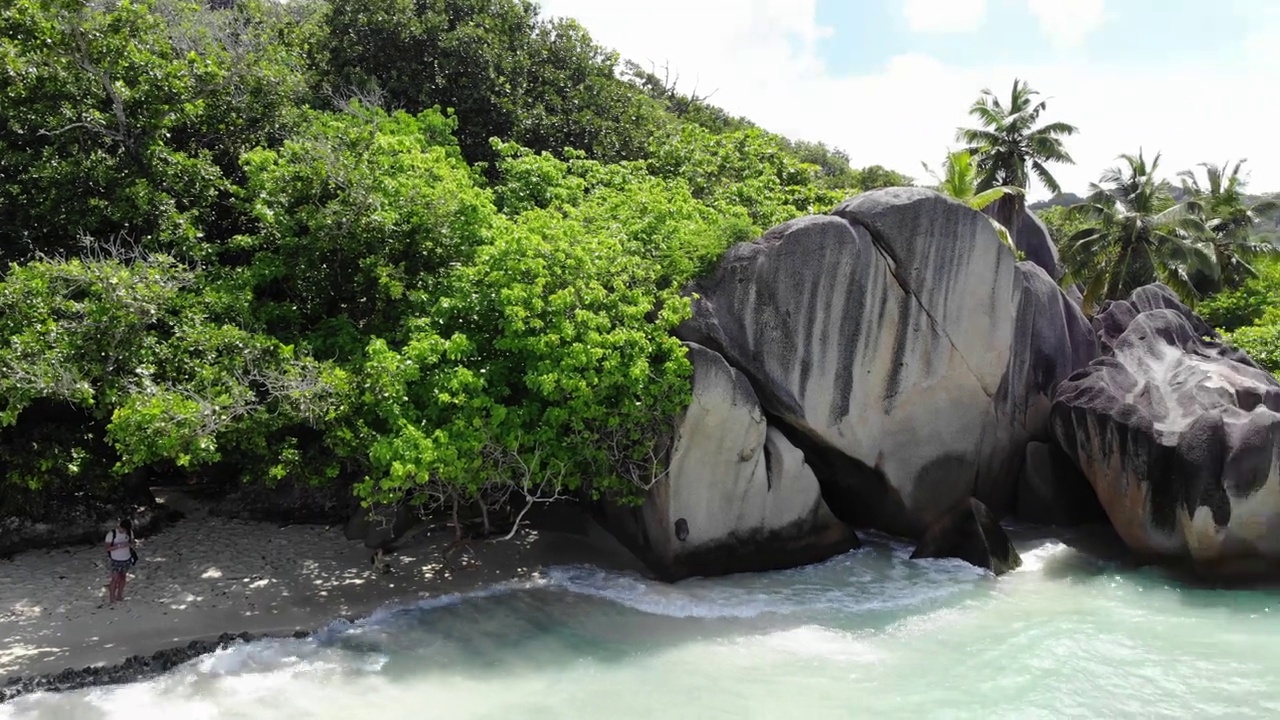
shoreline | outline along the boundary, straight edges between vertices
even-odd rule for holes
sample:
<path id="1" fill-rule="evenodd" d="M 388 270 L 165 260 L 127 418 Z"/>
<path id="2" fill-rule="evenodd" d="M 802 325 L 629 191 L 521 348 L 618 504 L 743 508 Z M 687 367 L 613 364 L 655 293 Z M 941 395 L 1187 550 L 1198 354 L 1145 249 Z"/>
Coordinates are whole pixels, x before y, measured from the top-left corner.
<path id="1" fill-rule="evenodd" d="M 643 566 L 608 533 L 584 517 L 541 517 L 509 541 L 473 543 L 452 554 L 450 568 L 442 560 L 452 536 L 411 532 L 389 557 L 391 573 L 377 574 L 368 563 L 372 550 L 345 538 L 342 527 L 274 524 L 212 517 L 198 506 L 181 508 L 186 517 L 137 542 L 140 561 L 130 574 L 123 603 L 106 604 L 107 569 L 101 545 L 32 550 L 0 562 L 0 703 L 31 692 L 65 690 L 144 679 L 244 638 L 306 637 L 338 620 L 353 622 L 389 605 L 408 604 L 446 595 L 464 593 L 496 584 L 535 578 L 543 567 L 577 563 L 647 574 Z"/>

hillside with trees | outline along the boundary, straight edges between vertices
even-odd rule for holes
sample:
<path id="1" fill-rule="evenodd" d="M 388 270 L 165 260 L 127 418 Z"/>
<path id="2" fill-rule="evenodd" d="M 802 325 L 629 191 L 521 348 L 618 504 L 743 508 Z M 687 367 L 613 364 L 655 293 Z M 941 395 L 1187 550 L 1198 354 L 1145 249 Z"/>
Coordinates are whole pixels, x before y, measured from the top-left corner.
<path id="1" fill-rule="evenodd" d="M 409 503 L 428 511 L 500 524 L 534 503 L 567 497 L 633 500 L 662 472 L 660 444 L 689 400 L 689 362 L 671 331 L 690 311 L 683 289 L 732 246 L 796 216 L 827 211 L 849 195 L 915 180 L 818 142 L 780 137 L 680 89 L 669 73 L 624 61 L 571 20 L 546 19 L 526 0 L 224 2 L 12 0 L 0 12 L 0 416 L 0 516 L 41 519 L 105 512 L 144 496 L 151 483 L 202 482 L 229 492 L 284 492 L 291 517 L 328 520 L 344 516 L 354 503 Z M 1244 194 L 1243 176 L 1225 168 L 1189 177 L 1180 199 L 1156 176 L 1158 156 L 1137 154 L 1103 175 L 1083 201 L 1041 211 L 1061 249 L 1068 283 L 1079 283 L 1090 306 L 1158 278 L 1192 300 L 1217 294 L 1217 322 L 1271 370 L 1280 370 L 1276 285 L 1264 229 L 1273 206 Z M 1068 162 L 1073 125 L 1053 120 L 1031 86 L 1016 80 L 1009 98 L 983 93 L 938 178 L 939 189 L 977 208 L 1002 200 L 993 218 L 1014 234 L 1031 177 L 1056 190 L 1051 165 Z"/>

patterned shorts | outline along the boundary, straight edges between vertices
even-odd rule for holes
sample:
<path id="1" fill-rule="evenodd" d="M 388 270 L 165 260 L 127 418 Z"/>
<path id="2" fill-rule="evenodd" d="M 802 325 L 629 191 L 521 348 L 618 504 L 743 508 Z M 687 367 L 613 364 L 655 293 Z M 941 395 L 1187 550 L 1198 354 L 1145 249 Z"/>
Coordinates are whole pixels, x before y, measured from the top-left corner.
<path id="1" fill-rule="evenodd" d="M 113 559 L 110 561 L 111 571 L 114 574 L 125 574 L 132 566 L 131 560 L 117 560 Z"/>

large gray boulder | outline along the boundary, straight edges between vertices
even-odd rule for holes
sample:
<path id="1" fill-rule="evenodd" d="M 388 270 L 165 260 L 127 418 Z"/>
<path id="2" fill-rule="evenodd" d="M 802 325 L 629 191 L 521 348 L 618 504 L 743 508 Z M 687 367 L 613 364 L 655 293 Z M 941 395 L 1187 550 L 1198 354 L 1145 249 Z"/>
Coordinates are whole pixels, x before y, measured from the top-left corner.
<path id="1" fill-rule="evenodd" d="M 1060 384 L 1051 412 L 1052 430 L 1059 444 L 1084 472 L 1120 536 L 1137 553 L 1155 558 L 1193 560 L 1206 570 L 1229 572 L 1252 569 L 1280 560 L 1280 383 L 1238 351 L 1206 337 L 1208 327 L 1163 286 L 1150 286 L 1136 290 L 1128 300 L 1109 304 L 1095 321 L 1106 355 Z"/>
<path id="2" fill-rule="evenodd" d="M 1096 356 L 1094 336 L 1078 309 L 1063 297 L 1047 274 L 1030 263 L 1019 264 L 983 215 L 925 188 L 894 188 L 866 193 L 843 203 L 831 215 L 806 217 L 775 227 L 757 241 L 732 247 L 713 275 L 697 284 L 693 316 L 677 333 L 718 353 L 753 386 L 769 425 L 783 431 L 804 453 L 833 512 L 844 521 L 918 538 L 932 522 L 972 495 L 1001 517 L 1014 507 L 1018 474 L 1028 440 L 1048 438 L 1048 410 L 1055 384 Z"/>
<path id="3" fill-rule="evenodd" d="M 784 568 L 819 561 L 859 545 L 854 532 L 831 513 L 823 499 L 819 484 L 804 456 L 778 429 L 770 428 L 750 382 L 717 353 L 690 342 L 688 348 L 693 370 L 693 401 L 680 420 L 665 475 L 657 481 L 639 507 L 605 507 L 605 524 L 662 579 L 675 580 L 694 575 L 713 575 Z"/>

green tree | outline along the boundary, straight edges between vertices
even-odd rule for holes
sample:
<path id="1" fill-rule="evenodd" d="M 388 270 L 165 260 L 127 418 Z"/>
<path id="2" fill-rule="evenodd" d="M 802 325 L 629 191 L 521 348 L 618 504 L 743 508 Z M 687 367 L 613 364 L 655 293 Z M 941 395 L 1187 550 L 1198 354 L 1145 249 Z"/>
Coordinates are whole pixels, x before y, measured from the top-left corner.
<path id="1" fill-rule="evenodd" d="M 662 179 L 646 174 L 644 163 L 604 164 L 578 156 L 565 160 L 502 143 L 496 196 L 505 216 L 493 219 L 492 239 L 444 280 L 429 311 L 411 321 L 409 340 L 398 346 L 376 339 L 370 343 L 360 375 L 374 471 L 357 491 L 372 502 L 410 502 L 451 512 L 458 527 L 466 507 L 477 507 L 487 527 L 495 516 L 517 517 L 533 503 L 586 494 L 631 500 L 661 474 L 661 444 L 689 399 L 689 367 L 683 347 L 670 331 L 689 314 L 689 302 L 679 291 L 734 240 L 732 224 L 693 196 L 682 179 Z"/>
<path id="2" fill-rule="evenodd" d="M 115 3 L 84 3 L 67 0 L 15 0 L 0 10 L 0 178 L 0 260 L 22 259 L 38 252 L 57 254 L 77 251 L 83 237 L 102 240 L 123 236 L 159 249 L 205 258 L 236 229 L 237 217 L 224 212 L 242 151 L 278 142 L 288 130 L 305 85 L 300 56 L 279 39 L 288 20 L 270 4 L 249 0 L 228 11 L 214 11 L 180 0 L 138 0 Z"/>
<path id="3" fill-rule="evenodd" d="M 1225 340 L 1243 350 L 1258 364 L 1280 377 L 1280 257 L 1271 255 L 1258 259 L 1254 265 L 1255 273 L 1244 281 L 1240 287 L 1223 291 L 1208 298 L 1197 306 L 1197 312 L 1221 332 Z"/>
<path id="4" fill-rule="evenodd" d="M 957 140 L 964 143 L 976 161 L 979 175 L 978 187 L 982 190 L 1004 186 L 1018 187 L 1027 190 L 1033 174 L 1048 190 L 1057 193 L 1062 191 L 1049 169 L 1049 163 L 1074 163 L 1064 146 L 1063 139 L 1077 133 L 1077 127 L 1063 122 L 1055 122 L 1038 125 L 1048 102 L 1037 100 L 1039 93 L 1024 82 L 1015 78 L 1007 104 L 986 88 L 969 109 L 969 115 L 978 122 L 978 127 L 957 129 Z M 1025 208 L 1025 197 L 1014 195 L 997 207 L 996 220 L 1008 229 L 1015 243 L 1018 225 Z"/>
<path id="5" fill-rule="evenodd" d="M 879 165 L 872 165 L 854 171 L 854 178 L 855 187 L 861 191 L 866 191 L 883 188 L 894 187 L 906 187 L 914 185 L 914 179 L 910 177 Z"/>
<path id="6" fill-rule="evenodd" d="M 1055 205 L 1036 211 L 1037 215 L 1046 226 L 1054 243 L 1059 246 L 1063 246 L 1076 233 L 1088 226 L 1087 222 L 1080 217 L 1080 213 L 1073 211 L 1071 207 Z"/>
<path id="7" fill-rule="evenodd" d="M 1270 243 L 1257 239 L 1254 234 L 1261 223 L 1262 215 L 1280 208 L 1280 203 L 1273 200 L 1265 200 L 1250 204 L 1245 201 L 1245 179 L 1240 175 L 1244 159 L 1233 164 L 1202 163 L 1197 166 L 1204 169 L 1205 181 L 1202 185 L 1194 170 L 1186 170 L 1179 173 L 1185 198 L 1196 202 L 1203 208 L 1220 277 L 1207 289 L 1211 291 L 1226 287 L 1235 287 L 1256 273 L 1251 264 L 1256 258 L 1276 253 L 1277 249 Z"/>
<path id="8" fill-rule="evenodd" d="M 936 190 L 943 194 L 956 199 L 975 210 L 982 210 L 993 203 L 1009 196 L 1021 196 L 1024 192 L 1022 188 L 1011 186 L 1000 186 L 978 191 L 978 171 L 972 160 L 972 154 L 966 149 L 949 153 L 943 165 L 943 174 L 939 175 L 922 162 L 925 171 L 937 181 Z M 991 224 L 1003 241 L 1016 252 L 1009 230 L 993 218 L 989 218 Z"/>
<path id="9" fill-rule="evenodd" d="M 802 214 L 828 211 L 847 195 L 845 191 L 827 189 L 819 184 L 821 168 L 800 161 L 790 152 L 782 138 L 755 128 L 717 135 L 698 125 L 686 124 L 655 137 L 651 145 L 649 171 L 662 178 L 684 180 L 696 198 L 715 208 L 728 212 L 744 209 L 759 230 Z"/>
<path id="10" fill-rule="evenodd" d="M 304 128 L 277 150 L 259 149 L 244 155 L 247 184 L 243 192 L 246 211 L 257 221 L 253 231 L 237 239 L 236 248 L 251 258 L 245 271 L 256 300 L 254 314 L 270 332 L 289 342 L 305 341 L 329 357 L 348 358 L 358 354 L 370 335 L 394 338 L 414 309 L 431 302 L 436 282 L 455 265 L 469 260 L 474 249 L 488 241 L 493 210 L 490 194 L 476 186 L 474 173 L 466 164 L 451 133 L 455 122 L 431 110 L 415 116 L 400 111 L 392 114 L 354 102 L 342 113 L 313 112 Z"/>
<path id="11" fill-rule="evenodd" d="M 341 97 L 355 95 L 415 114 L 436 106 L 458 117 L 457 137 L 464 156 L 471 162 L 492 161 L 491 138 L 510 139 L 538 150 L 560 151 L 569 146 L 608 160 L 641 157 L 648 138 L 663 118 L 659 108 L 638 89 L 615 76 L 618 55 L 595 44 L 585 30 L 573 21 L 539 19 L 537 5 L 526 0 L 331 0 L 323 17 L 324 84 Z"/>
<path id="12" fill-rule="evenodd" d="M 1260 258 L 1255 265 L 1255 274 L 1243 281 L 1239 287 L 1227 289 L 1205 298 L 1195 309 L 1213 327 L 1229 332 L 1247 326 L 1261 323 L 1268 310 L 1280 307 L 1280 257 L 1272 256 Z"/>
<path id="13" fill-rule="evenodd" d="M 299 474 L 328 479 L 335 467 L 300 449 L 298 437 L 308 437 L 332 415 L 342 375 L 267 337 L 241 329 L 234 321 L 245 312 L 244 298 L 230 289 L 206 286 L 200 274 L 166 257 L 121 250 L 115 255 L 92 259 L 42 260 L 11 267 L 0 287 L 0 423 L 1 471 L 0 512 L 37 513 L 44 498 L 88 494 L 109 499 L 124 476 L 136 469 L 159 465 L 187 469 L 221 463 L 229 470 L 270 480 Z"/>
<path id="14" fill-rule="evenodd" d="M 673 77 L 669 65 L 660 69 L 653 67 L 647 70 L 634 60 L 625 60 L 623 64 L 622 78 L 638 87 L 648 97 L 654 100 L 671 116 L 681 123 L 691 123 L 717 134 L 750 129 L 758 127 L 746 118 L 734 116 L 708 102 L 713 93 L 701 96 L 696 85 L 688 95 L 679 90 L 679 74 Z"/>
<path id="15" fill-rule="evenodd" d="M 1191 303 L 1198 297 L 1192 285 L 1192 273 L 1199 270 L 1216 277 L 1217 272 L 1211 247 L 1208 241 L 1209 231 L 1200 215 L 1200 207 L 1193 201 L 1178 203 L 1173 200 L 1169 183 L 1156 177 L 1160 155 L 1148 162 L 1141 152 L 1136 155 L 1122 155 L 1123 166 L 1111 168 L 1103 172 L 1099 183 L 1091 184 L 1091 193 L 1083 203 L 1073 208 L 1088 225 L 1067 240 L 1062 259 L 1068 271 L 1063 281 L 1083 284 L 1086 308 L 1102 300 L 1122 297 L 1137 287 L 1157 280 L 1166 284 Z"/>

